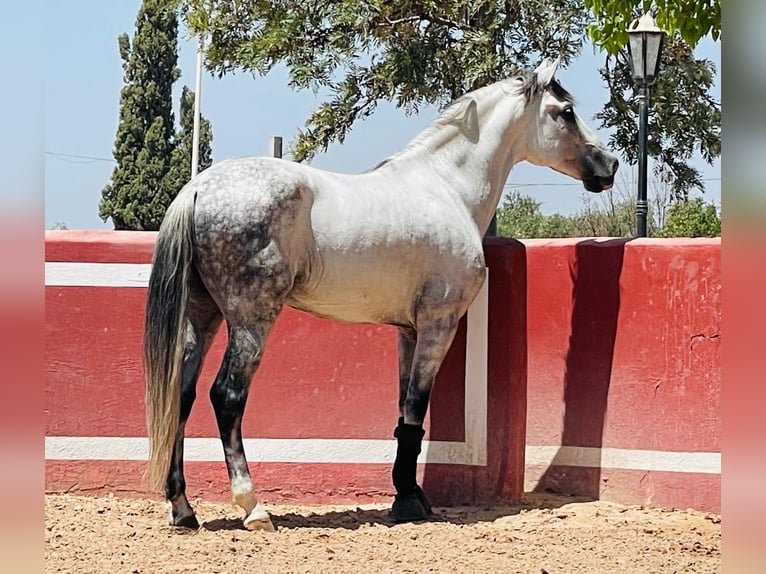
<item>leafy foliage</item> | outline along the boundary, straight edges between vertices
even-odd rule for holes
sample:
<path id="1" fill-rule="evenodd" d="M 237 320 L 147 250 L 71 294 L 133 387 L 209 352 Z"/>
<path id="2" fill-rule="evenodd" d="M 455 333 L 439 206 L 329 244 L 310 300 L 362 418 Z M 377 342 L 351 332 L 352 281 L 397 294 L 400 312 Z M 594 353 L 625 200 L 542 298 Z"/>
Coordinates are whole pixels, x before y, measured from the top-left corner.
<path id="1" fill-rule="evenodd" d="M 570 236 L 573 231 L 573 223 L 571 219 L 558 214 L 547 216 L 541 213 L 541 204 L 532 198 L 514 190 L 505 195 L 501 206 L 497 212 L 497 236 L 521 238 L 549 238 Z"/>
<path id="2" fill-rule="evenodd" d="M 666 225 L 662 232 L 662 236 L 667 237 L 717 237 L 721 235 L 721 220 L 715 205 L 703 203 L 702 198 L 696 197 L 689 201 L 677 201 L 670 206 L 667 216 Z"/>
<path id="3" fill-rule="evenodd" d="M 144 0 L 137 14 L 136 29 L 132 46 L 127 34 L 119 35 L 118 42 L 123 65 L 125 85 L 120 95 L 120 116 L 113 153 L 117 163 L 110 182 L 103 189 L 98 213 L 103 221 L 110 217 L 116 229 L 157 230 L 169 205 L 184 183 L 182 162 L 191 163 L 184 142 L 189 128 L 182 125 L 178 138 L 182 145 L 177 150 L 172 101 L 172 86 L 181 74 L 177 66 L 178 0 Z M 189 92 L 185 91 L 182 104 L 188 106 Z M 209 158 L 209 140 L 205 143 L 208 147 L 200 156 Z"/>
<path id="4" fill-rule="evenodd" d="M 496 211 L 497 227 L 497 234 L 501 236 L 521 238 L 530 237 L 544 237 L 542 230 L 542 225 L 545 218 L 540 210 L 541 204 L 532 198 L 517 191 L 511 191 L 504 196 L 502 206 Z"/>
<path id="5" fill-rule="evenodd" d="M 276 66 L 285 65 L 293 89 L 310 89 L 325 98 L 315 109 L 291 146 L 295 161 L 307 160 L 334 141 L 342 142 L 355 123 L 373 114 L 379 101 L 390 100 L 410 114 L 425 104 L 443 105 L 470 90 L 537 64 L 542 56 L 560 56 L 565 65 L 580 54 L 587 26 L 594 14 L 626 19 L 639 8 L 648 8 L 648 2 L 625 1 L 517 0 L 512 2 L 493 0 L 338 0 L 329 2 L 314 0 L 181 0 L 182 12 L 191 31 L 207 35 L 206 66 L 220 76 L 239 70 L 265 75 Z M 681 198 L 692 188 L 704 188 L 698 172 L 689 161 L 698 150 L 709 163 L 720 155 L 720 104 L 709 95 L 715 72 L 711 62 L 695 59 L 690 43 L 673 36 L 666 42 L 661 73 L 654 90 L 649 151 L 663 177 L 672 182 Z M 607 57 L 602 73 L 612 95 L 598 116 L 602 127 L 612 130 L 611 147 L 631 163 L 636 163 L 637 133 L 637 112 L 626 55 L 619 51 Z M 681 28 L 686 38 L 696 25 L 686 17 L 702 11 L 713 20 L 709 30 L 720 30 L 719 2 L 656 1 L 659 20 Z M 603 20 L 603 32 L 611 34 L 617 25 Z M 707 29 L 703 19 L 699 33 Z"/>
<path id="6" fill-rule="evenodd" d="M 588 199 L 582 209 L 572 216 L 567 216 L 557 213 L 550 215 L 542 214 L 541 204 L 532 198 L 517 191 L 512 191 L 505 195 L 502 205 L 497 211 L 498 235 L 520 239 L 527 238 L 596 237 L 611 237 L 630 236 L 635 234 L 635 203 L 628 200 L 613 201 L 610 193 L 608 201 L 602 207 Z"/>
<path id="7" fill-rule="evenodd" d="M 650 91 L 648 155 L 656 159 L 655 168 L 657 175 L 672 184 L 676 196 L 682 199 L 687 197 L 691 188 L 704 189 L 700 172 L 689 163 L 697 151 L 710 164 L 721 154 L 721 104 L 709 94 L 716 72 L 714 64 L 709 60 L 696 58 L 690 46 L 677 36 L 667 37 L 662 53 L 660 72 Z M 618 149 L 630 164 L 637 164 L 638 136 L 638 103 L 633 97 L 633 85 L 625 50 L 607 58 L 600 72 L 610 89 L 610 99 L 596 116 L 602 127 L 612 131 L 609 143 L 613 148 Z"/>
<path id="8" fill-rule="evenodd" d="M 489 0 L 337 0 L 333 1 L 303 0 L 184 0 L 182 5 L 188 25 L 195 32 L 208 34 L 207 66 L 221 76 L 238 69 L 264 75 L 281 62 L 287 66 L 292 88 L 325 92 L 329 96 L 308 119 L 293 147 L 294 160 L 307 160 L 334 141 L 342 142 L 355 121 L 372 115 L 379 100 L 388 100 L 412 114 L 425 104 L 442 105 L 472 89 L 491 83 L 521 68 L 531 67 L 543 56 L 561 57 L 563 64 L 572 60 L 581 50 L 588 15 L 575 0 L 517 0 L 513 2 Z"/>
<path id="9" fill-rule="evenodd" d="M 636 233 L 636 219 L 635 200 L 627 194 L 614 191 L 595 196 L 586 196 L 583 207 L 571 216 L 558 214 L 546 215 L 542 213 L 540 202 L 515 190 L 507 193 L 497 213 L 498 236 L 513 237 L 519 239 L 534 238 L 595 237 L 634 237 Z M 721 220 L 715 205 L 705 202 L 698 197 L 691 200 L 674 200 L 668 205 L 664 205 L 661 200 L 650 205 L 647 224 L 650 237 L 716 237 L 721 235 Z M 659 221 L 657 214 L 660 208 L 666 208 L 665 221 Z"/>
<path id="10" fill-rule="evenodd" d="M 693 47 L 704 37 L 710 34 L 715 41 L 721 36 L 721 5 L 719 0 L 584 0 L 584 4 L 594 15 L 596 22 L 589 25 L 587 30 L 590 38 L 595 44 L 610 54 L 615 54 L 623 48 L 627 42 L 627 29 L 635 17 L 648 11 L 654 6 L 656 25 L 671 35 L 678 32 L 685 43 Z"/>

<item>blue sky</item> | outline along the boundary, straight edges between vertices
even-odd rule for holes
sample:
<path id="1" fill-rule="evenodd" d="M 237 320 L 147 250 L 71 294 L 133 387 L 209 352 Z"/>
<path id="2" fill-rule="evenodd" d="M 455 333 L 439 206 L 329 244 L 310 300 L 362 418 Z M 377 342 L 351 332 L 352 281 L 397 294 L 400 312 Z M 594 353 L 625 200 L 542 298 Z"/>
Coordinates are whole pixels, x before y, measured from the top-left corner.
<path id="1" fill-rule="evenodd" d="M 117 36 L 124 32 L 132 37 L 140 0 L 74 0 L 60 1 L 48 0 L 45 5 L 45 104 L 45 227 L 64 221 L 70 229 L 112 229 L 111 221 L 102 222 L 98 216 L 99 192 L 109 180 L 113 168 L 112 149 L 118 121 L 120 89 L 123 85 L 121 62 L 117 46 Z M 203 75 L 202 112 L 212 122 L 214 162 L 230 157 L 266 154 L 269 135 L 282 135 L 287 145 L 319 100 L 309 91 L 295 92 L 287 88 L 286 74 L 280 68 L 262 78 L 240 73 L 220 79 Z M 313 160 L 314 165 L 335 171 L 358 172 L 368 168 L 402 147 L 437 115 L 436 108 L 423 108 L 418 116 L 410 116 L 384 103 L 372 118 L 357 124 L 343 145 L 336 144 Z M 544 212 L 570 213 L 580 208 L 585 193 L 580 184 L 549 169 L 521 163 L 513 169 L 507 182 L 540 202 Z M 595 128 L 592 117 L 609 97 L 597 71 L 604 58 L 587 47 L 578 61 L 559 72 L 559 80 L 576 96 L 579 115 Z M 179 94 L 183 84 L 194 87 L 196 41 L 188 39 L 182 27 L 180 34 L 179 66 L 183 74 L 175 88 L 174 107 L 177 116 Z M 701 160 L 696 164 L 708 180 L 706 197 L 720 204 L 720 161 L 709 167 Z M 720 43 L 705 40 L 696 53 L 715 62 L 720 71 Z M 8 121 L 22 123 L 25 119 L 11 116 Z M 713 92 L 720 98 L 720 81 Z"/>

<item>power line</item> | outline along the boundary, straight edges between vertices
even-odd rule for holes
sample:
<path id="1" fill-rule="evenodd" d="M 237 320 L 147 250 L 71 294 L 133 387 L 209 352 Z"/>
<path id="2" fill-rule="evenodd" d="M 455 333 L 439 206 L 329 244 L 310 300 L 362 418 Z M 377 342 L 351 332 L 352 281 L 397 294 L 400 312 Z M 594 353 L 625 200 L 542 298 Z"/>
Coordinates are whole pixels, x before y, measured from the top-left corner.
<path id="1" fill-rule="evenodd" d="M 44 153 L 66 161 L 70 160 L 66 158 L 81 160 L 83 161 L 69 161 L 72 163 L 93 163 L 98 161 L 116 163 L 113 158 L 107 158 L 67 153 L 59 152 L 47 151 Z M 530 182 L 526 183 L 512 182 L 507 182 L 503 188 L 536 187 L 578 187 L 582 185 L 580 182 L 554 183 L 546 182 Z M 704 178 L 699 181 L 703 182 L 720 181 L 723 178 Z M 631 186 L 637 184 L 633 180 L 619 183 Z M 651 180 L 658 183 L 661 180 Z"/>
<path id="2" fill-rule="evenodd" d="M 504 188 L 537 187 L 560 187 L 575 186 L 579 187 L 583 184 L 579 182 L 575 183 L 542 183 L 538 182 L 534 183 L 513 183 L 509 182 L 504 185 Z M 720 181 L 723 179 L 719 177 L 720 178 L 704 178 L 699 181 L 703 182 Z M 620 184 L 630 185 L 631 186 L 636 185 L 636 181 L 628 181 L 624 182 L 615 182 L 615 185 Z M 650 180 L 650 182 L 658 183 L 662 180 L 654 179 L 656 180 Z"/>
<path id="3" fill-rule="evenodd" d="M 46 151 L 45 154 L 49 155 L 66 162 L 77 165 L 93 164 L 97 162 L 102 162 L 117 163 L 115 159 L 92 156 L 59 152 Z M 171 161 L 169 161 L 162 164 L 162 167 L 169 168 L 173 165 Z"/>
<path id="4" fill-rule="evenodd" d="M 45 154 L 50 155 L 71 163 L 93 163 L 99 161 L 117 163 L 113 158 L 106 158 L 74 154 L 58 152 L 46 151 Z M 85 161 L 70 161 L 74 159 Z"/>

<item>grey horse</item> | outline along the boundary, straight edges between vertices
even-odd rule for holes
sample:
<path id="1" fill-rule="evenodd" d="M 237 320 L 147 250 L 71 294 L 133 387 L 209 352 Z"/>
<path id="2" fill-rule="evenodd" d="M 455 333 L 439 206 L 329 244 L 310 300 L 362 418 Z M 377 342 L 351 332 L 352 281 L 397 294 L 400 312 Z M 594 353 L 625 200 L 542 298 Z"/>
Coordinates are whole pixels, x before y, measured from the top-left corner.
<path id="1" fill-rule="evenodd" d="M 512 167 L 521 160 L 545 166 L 582 181 L 587 191 L 599 192 L 612 186 L 619 162 L 574 112 L 572 98 L 554 77 L 559 62 L 546 60 L 536 70 L 486 86 L 459 98 L 405 148 L 365 173 L 353 175 L 333 173 L 275 158 L 231 159 L 214 165 L 191 180 L 170 206 L 158 234 L 148 292 L 144 346 L 150 455 L 146 476 L 153 488 L 163 489 L 171 507 L 170 524 L 182 527 L 199 527 L 186 495 L 183 462 L 184 428 L 196 395 L 196 385 L 202 362 L 223 319 L 227 322 L 228 342 L 222 363 L 210 391 L 225 456 L 233 501 L 245 510 L 244 525 L 249 529 L 274 530 L 270 518 L 256 497 L 242 444 L 241 423 L 251 381 L 262 359 L 269 332 L 284 305 L 326 318 L 353 323 L 385 323 L 399 328 L 399 420 L 394 432 L 398 447 L 392 473 L 395 496 L 391 512 L 396 521 L 421 520 L 431 512 L 429 501 L 415 479 L 431 388 L 461 319 L 482 287 L 486 273 L 482 242 Z"/>

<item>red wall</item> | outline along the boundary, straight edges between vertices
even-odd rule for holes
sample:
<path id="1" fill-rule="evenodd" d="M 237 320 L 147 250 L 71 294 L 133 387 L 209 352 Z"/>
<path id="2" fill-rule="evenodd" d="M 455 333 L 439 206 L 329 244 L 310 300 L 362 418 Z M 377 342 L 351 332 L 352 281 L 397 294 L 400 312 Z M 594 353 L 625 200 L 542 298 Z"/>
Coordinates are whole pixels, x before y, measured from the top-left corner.
<path id="1" fill-rule="evenodd" d="M 421 481 L 437 504 L 520 499 L 523 486 L 621 501 L 718 510 L 721 472 L 686 467 L 686 455 L 720 459 L 720 240 L 516 241 L 492 238 L 484 245 L 490 271 L 486 465 L 438 464 L 420 465 Z M 277 322 L 252 388 L 243 427 L 245 437 L 292 439 L 313 438 L 390 439 L 396 420 L 397 369 L 395 331 L 385 326 L 341 325 L 287 309 Z M 143 287 L 46 286 L 46 437 L 141 437 L 145 435 L 140 350 L 145 292 Z M 267 500 L 298 499 L 315 501 L 378 499 L 391 496 L 390 463 L 292 463 L 251 463 L 254 479 Z M 149 263 L 155 234 L 122 232 L 46 232 L 46 262 Z M 65 490 L 141 492 L 142 461 L 106 460 L 64 460 L 46 457 L 46 489 Z M 436 383 L 426 439 L 460 442 L 464 437 L 465 320 Z M 216 437 L 216 429 L 206 392 L 218 366 L 225 338 L 220 335 L 204 367 L 187 437 Z M 228 496 L 223 462 L 192 462 L 185 466 L 191 496 Z M 582 461 L 595 454 L 604 455 L 603 464 Z M 554 462 L 545 459 L 563 445 Z"/>
<path id="2" fill-rule="evenodd" d="M 528 284 L 529 403 L 527 444 L 644 450 L 674 453 L 680 462 L 684 453 L 717 453 L 720 462 L 721 303 L 720 239 L 601 240 L 597 241 L 527 240 Z M 720 509 L 720 473 L 711 473 L 539 465 L 527 465 L 526 488 L 550 489 L 629 502 L 710 509 Z"/>
<path id="3" fill-rule="evenodd" d="M 395 329 L 386 326 L 338 324 L 286 308 L 274 326 L 261 367 L 253 382 L 243 423 L 243 436 L 265 439 L 391 439 L 398 415 L 398 383 Z M 145 289 L 126 287 L 57 286 L 46 280 L 46 437 L 145 437 L 141 351 Z M 526 332 L 524 326 L 524 247 L 519 243 L 498 242 L 485 248 L 490 270 L 489 303 L 499 309 L 489 318 L 488 333 L 494 342 L 488 353 L 487 422 L 495 431 L 486 439 L 488 464 L 481 466 L 446 464 L 420 465 L 420 479 L 434 502 L 478 502 L 496 500 L 519 500 L 522 496 L 525 429 Z M 391 497 L 390 463 L 305 464 L 251 463 L 254 479 L 266 500 L 299 498 L 318 501 Z M 154 234 L 118 232 L 47 232 L 46 262 L 150 263 Z M 427 423 L 426 440 L 463 442 L 466 326 L 464 319 L 452 348 L 438 376 Z M 65 460 L 46 457 L 46 480 L 48 490 L 115 490 L 141 492 L 142 461 L 110 460 Z M 221 360 L 226 337 L 221 331 L 208 356 L 198 386 L 198 398 L 187 426 L 187 437 L 218 437 L 207 391 Z M 228 482 L 223 462 L 186 462 L 187 487 L 192 495 L 227 496 Z"/>

